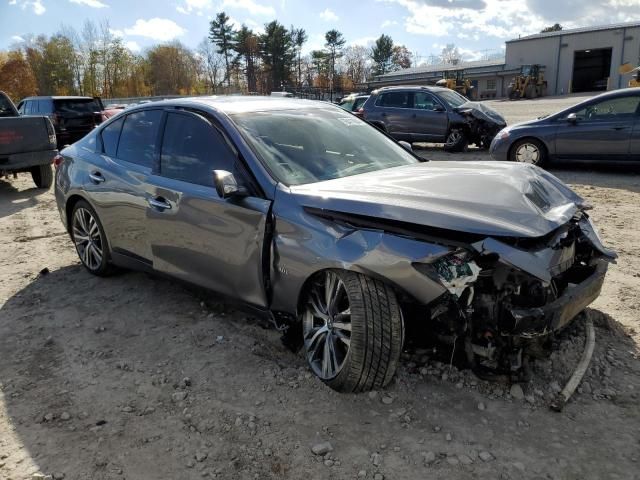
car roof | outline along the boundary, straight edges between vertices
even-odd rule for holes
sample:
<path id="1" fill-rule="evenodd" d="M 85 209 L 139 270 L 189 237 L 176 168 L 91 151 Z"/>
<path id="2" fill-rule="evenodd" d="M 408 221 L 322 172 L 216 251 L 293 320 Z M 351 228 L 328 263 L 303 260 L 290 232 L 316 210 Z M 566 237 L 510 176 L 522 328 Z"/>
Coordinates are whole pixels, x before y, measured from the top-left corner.
<path id="1" fill-rule="evenodd" d="M 326 101 L 308 100 L 283 97 L 237 96 L 208 96 L 206 97 L 190 97 L 178 99 L 163 100 L 136 106 L 130 111 L 158 106 L 209 107 L 227 114 L 234 114 L 265 111 L 290 110 L 300 110 L 317 109 L 340 108 Z"/>
<path id="2" fill-rule="evenodd" d="M 94 97 L 82 96 L 30 96 L 32 97 L 27 97 L 22 100 L 38 100 L 42 99 L 63 100 L 94 100 Z"/>
<path id="3" fill-rule="evenodd" d="M 448 88 L 433 86 L 409 85 L 405 86 L 394 86 L 382 87 L 378 89 L 373 91 L 372 93 L 379 93 L 391 91 L 400 91 L 404 90 L 415 91 L 424 90 L 432 92 L 438 92 L 450 90 Z"/>

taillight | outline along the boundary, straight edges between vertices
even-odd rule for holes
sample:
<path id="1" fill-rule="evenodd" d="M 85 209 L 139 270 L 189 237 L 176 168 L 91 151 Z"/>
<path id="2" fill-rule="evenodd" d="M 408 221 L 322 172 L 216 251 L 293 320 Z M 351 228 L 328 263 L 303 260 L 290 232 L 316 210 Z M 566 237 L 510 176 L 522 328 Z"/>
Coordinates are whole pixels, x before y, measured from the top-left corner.
<path id="1" fill-rule="evenodd" d="M 61 165 L 64 159 L 64 158 L 62 155 L 58 154 L 53 158 L 53 164 L 56 169 Z"/>
<path id="2" fill-rule="evenodd" d="M 55 130 L 51 121 L 50 121 L 47 117 L 45 122 L 47 127 L 48 137 L 50 145 L 54 148 L 56 147 L 57 143 L 55 132 Z"/>
<path id="3" fill-rule="evenodd" d="M 364 109 L 362 107 L 353 113 L 357 116 L 362 117 L 363 117 L 364 113 Z"/>

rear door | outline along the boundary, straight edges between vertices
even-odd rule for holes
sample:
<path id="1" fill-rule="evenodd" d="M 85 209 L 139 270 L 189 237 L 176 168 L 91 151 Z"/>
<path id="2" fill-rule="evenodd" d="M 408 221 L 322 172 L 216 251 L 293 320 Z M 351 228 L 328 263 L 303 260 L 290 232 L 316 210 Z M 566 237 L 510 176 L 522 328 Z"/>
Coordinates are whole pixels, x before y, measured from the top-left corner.
<path id="1" fill-rule="evenodd" d="M 379 94 L 375 104 L 375 115 L 379 121 L 383 122 L 388 133 L 398 140 L 410 140 L 411 123 L 410 96 L 410 91 L 391 91 Z M 366 120 L 371 120 L 368 116 Z"/>
<path id="2" fill-rule="evenodd" d="M 572 122 L 565 119 L 559 119 L 556 137 L 556 156 L 561 159 L 588 160 L 610 160 L 625 161 L 630 159 L 631 136 L 637 116 L 640 100 L 640 96 L 625 96 L 593 102 L 572 112 L 576 114 L 576 121 Z"/>
<path id="3" fill-rule="evenodd" d="M 159 167 L 149 182 L 146 215 L 154 269 L 259 306 L 268 305 L 263 275 L 265 228 L 271 202 L 257 196 L 228 199 L 220 198 L 214 186 L 213 170 L 223 170 L 233 172 L 237 180 L 252 191 L 237 154 L 222 132 L 205 115 L 184 111 L 169 111 L 166 116 L 161 148 Z"/>
<path id="4" fill-rule="evenodd" d="M 448 116 L 445 108 L 434 95 L 428 92 L 417 91 L 413 93 L 413 99 L 411 112 L 413 121 L 411 125 L 411 141 L 444 141 L 447 132 L 448 124 Z"/>
<path id="5" fill-rule="evenodd" d="M 84 187 L 89 194 L 105 229 L 111 248 L 115 253 L 137 260 L 150 266 L 152 257 L 148 241 L 146 225 L 147 203 L 147 182 L 154 163 L 163 111 L 159 109 L 150 109 L 130 113 L 117 119 L 109 124 L 100 132 L 102 148 L 96 159 L 89 164 Z"/>

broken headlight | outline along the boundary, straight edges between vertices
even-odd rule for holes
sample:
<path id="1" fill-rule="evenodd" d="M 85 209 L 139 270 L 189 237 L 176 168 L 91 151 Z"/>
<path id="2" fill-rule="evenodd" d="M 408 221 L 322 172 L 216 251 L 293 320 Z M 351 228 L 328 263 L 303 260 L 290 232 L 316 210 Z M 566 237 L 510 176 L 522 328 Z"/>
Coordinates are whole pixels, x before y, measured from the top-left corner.
<path id="1" fill-rule="evenodd" d="M 476 281 L 481 269 L 472 258 L 471 254 L 463 250 L 458 250 L 449 254 L 442 256 L 430 264 L 414 264 L 414 267 L 419 271 L 438 281 L 451 293 L 460 297 L 468 285 Z"/>

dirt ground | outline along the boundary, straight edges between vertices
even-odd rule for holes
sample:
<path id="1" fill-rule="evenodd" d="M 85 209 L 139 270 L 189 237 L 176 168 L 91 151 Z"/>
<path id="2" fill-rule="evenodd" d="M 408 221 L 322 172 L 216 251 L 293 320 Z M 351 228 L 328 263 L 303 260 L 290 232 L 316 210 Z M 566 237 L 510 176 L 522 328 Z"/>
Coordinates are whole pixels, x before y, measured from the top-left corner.
<path id="1" fill-rule="evenodd" d="M 301 357 L 282 347 L 277 332 L 210 295 L 149 275 L 129 272 L 105 279 L 91 277 L 81 266 L 59 219 L 52 192 L 36 191 L 27 175 L 0 184 L 0 479 L 186 479 L 209 478 L 236 479 L 418 479 L 640 479 L 640 251 L 640 175 L 623 169 L 567 167 L 551 170 L 595 205 L 592 214 L 605 242 L 619 252 L 618 264 L 611 266 L 602 295 L 586 313 L 596 324 L 596 351 L 585 380 L 562 414 L 548 410 L 548 402 L 570 375 L 582 351 L 584 339 L 582 321 L 557 338 L 551 358 L 535 363 L 532 383 L 514 387 L 484 381 L 439 361 L 430 350 L 407 351 L 395 380 L 384 392 L 356 395 L 335 394 L 312 376 Z M 512 122 L 548 113 L 578 100 L 574 98 L 513 102 L 490 102 Z M 432 159 L 489 159 L 478 150 L 448 156 L 432 145 L 419 152 Z M 332 450 L 316 456 L 320 446 L 328 441 Z"/>

